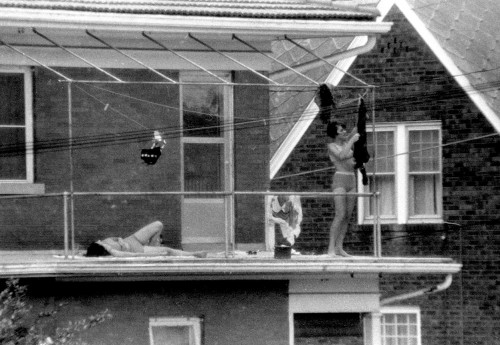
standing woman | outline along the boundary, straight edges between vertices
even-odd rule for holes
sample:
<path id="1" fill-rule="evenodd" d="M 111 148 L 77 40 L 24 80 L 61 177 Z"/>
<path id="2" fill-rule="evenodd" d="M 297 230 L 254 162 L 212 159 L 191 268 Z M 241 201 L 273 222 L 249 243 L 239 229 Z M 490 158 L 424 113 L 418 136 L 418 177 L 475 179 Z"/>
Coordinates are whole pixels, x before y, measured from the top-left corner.
<path id="1" fill-rule="evenodd" d="M 348 228 L 349 221 L 352 215 L 356 200 L 356 195 L 346 195 L 346 193 L 356 193 L 356 178 L 354 168 L 355 163 L 353 157 L 353 146 L 360 136 L 354 127 L 351 133 L 347 133 L 345 125 L 334 122 L 329 122 L 327 128 L 327 134 L 331 139 L 328 145 L 328 149 L 329 157 L 335 167 L 335 173 L 333 177 L 332 189 L 334 194 L 335 214 L 330 230 L 330 236 L 328 250 L 328 254 L 332 256 L 351 256 L 343 250 L 343 244 Z"/>

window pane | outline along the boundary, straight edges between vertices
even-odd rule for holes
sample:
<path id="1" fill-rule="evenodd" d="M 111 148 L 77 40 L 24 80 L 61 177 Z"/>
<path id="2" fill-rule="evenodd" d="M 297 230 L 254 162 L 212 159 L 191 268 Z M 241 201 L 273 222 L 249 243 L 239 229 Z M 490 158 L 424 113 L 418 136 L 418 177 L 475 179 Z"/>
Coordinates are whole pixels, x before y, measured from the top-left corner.
<path id="1" fill-rule="evenodd" d="M 4 73 L 6 74 L 0 74 L 0 126 L 5 125 L 25 125 L 24 92 L 24 74 Z"/>
<path id="2" fill-rule="evenodd" d="M 410 178 L 409 192 L 410 190 L 410 203 L 409 207 L 410 211 L 410 216 L 421 215 L 434 215 L 438 214 L 437 205 L 437 194 L 439 179 L 437 175 L 412 175 Z"/>
<path id="3" fill-rule="evenodd" d="M 223 144 L 184 144 L 184 173 L 185 191 L 223 191 Z"/>
<path id="4" fill-rule="evenodd" d="M 2 153 L 0 156 L 0 179 L 7 180 L 26 180 L 26 163 L 25 128 L 0 127 L 0 146 Z"/>
<path id="5" fill-rule="evenodd" d="M 397 323 L 399 324 L 403 324 L 401 323 L 405 324 L 407 321 L 407 315 L 405 314 L 398 314 L 397 317 Z"/>
<path id="6" fill-rule="evenodd" d="M 439 148 L 437 147 L 439 144 L 439 132 L 436 130 L 425 130 L 421 131 L 409 131 L 409 149 L 410 153 L 409 158 L 410 172 L 439 171 Z"/>
<path id="7" fill-rule="evenodd" d="M 153 337 L 153 341 L 155 345 L 190 345 L 189 326 L 153 326 L 152 329 Z"/>
<path id="8" fill-rule="evenodd" d="M 400 345 L 418 345 L 417 329 L 418 328 L 416 314 L 410 313 L 409 314 L 403 313 L 397 313 L 395 314 L 383 314 L 381 321 L 382 327 L 382 344 L 387 345 L 387 344 Z M 389 329 L 391 333 L 388 332 Z"/>
<path id="9" fill-rule="evenodd" d="M 372 159 L 367 163 L 366 167 L 368 172 L 373 172 L 373 164 L 375 157 L 376 159 L 376 173 L 385 172 L 394 172 L 394 134 L 392 131 L 376 132 L 377 147 L 376 145 L 377 153 L 376 151 L 377 158 L 375 156 L 373 142 L 374 135 L 370 132 L 367 133 L 367 137 L 368 151 L 372 154 Z"/>
<path id="10" fill-rule="evenodd" d="M 380 194 L 379 202 L 380 202 L 380 216 L 395 217 L 395 212 L 396 205 L 395 203 L 396 199 L 395 190 L 395 179 L 394 175 L 376 175 L 376 187 Z M 365 207 L 367 216 L 374 216 L 373 205 L 374 201 L 371 197 L 369 198 L 365 198 Z M 370 192 L 374 192 L 375 184 L 373 180 L 373 176 L 369 176 L 369 180 Z"/>
<path id="11" fill-rule="evenodd" d="M 223 116 L 223 87 L 215 85 L 183 85 L 183 120 L 184 136 L 195 137 L 220 137 L 223 130 L 222 126 L 224 125 Z"/>

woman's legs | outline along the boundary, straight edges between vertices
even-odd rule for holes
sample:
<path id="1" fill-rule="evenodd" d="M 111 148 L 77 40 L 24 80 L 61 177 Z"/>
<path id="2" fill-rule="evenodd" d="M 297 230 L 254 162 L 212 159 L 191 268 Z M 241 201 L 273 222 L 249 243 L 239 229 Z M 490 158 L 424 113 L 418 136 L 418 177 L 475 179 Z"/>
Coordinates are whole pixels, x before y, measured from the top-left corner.
<path id="1" fill-rule="evenodd" d="M 343 250 L 343 246 L 344 240 L 347 233 L 350 219 L 355 206 L 356 200 L 356 196 L 345 196 L 345 207 L 342 221 L 342 225 L 337 238 L 336 238 L 334 250 L 335 254 L 342 256 L 351 256 Z M 351 193 L 355 191 L 353 190 L 348 192 Z"/>
<path id="2" fill-rule="evenodd" d="M 161 246 L 161 234 L 163 230 L 163 224 L 159 221 L 155 221 L 145 226 L 137 231 L 131 236 L 128 236 L 134 238 L 138 241 L 144 246 Z"/>
<path id="3" fill-rule="evenodd" d="M 330 236 L 328 250 L 328 255 L 336 255 L 337 242 L 342 232 L 344 232 L 344 221 L 346 213 L 347 207 L 347 199 L 345 195 L 345 190 L 342 188 L 338 188 L 334 190 L 335 197 L 334 195 L 335 215 L 332 224 L 330 228 Z"/>
<path id="4" fill-rule="evenodd" d="M 159 247 L 149 246 L 145 246 L 144 249 L 144 253 L 149 254 L 156 254 L 160 255 L 162 254 L 170 256 L 185 256 L 203 258 L 207 256 L 207 252 L 203 251 L 191 252 L 179 250 L 164 246 Z"/>

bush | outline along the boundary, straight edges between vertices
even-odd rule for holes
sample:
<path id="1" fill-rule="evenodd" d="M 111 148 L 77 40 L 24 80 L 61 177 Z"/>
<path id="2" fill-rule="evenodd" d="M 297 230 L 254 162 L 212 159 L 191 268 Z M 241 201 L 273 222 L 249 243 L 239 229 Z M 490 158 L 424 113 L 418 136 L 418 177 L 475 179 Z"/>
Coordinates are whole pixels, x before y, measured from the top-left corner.
<path id="1" fill-rule="evenodd" d="M 19 285 L 19 279 L 11 279 L 6 281 L 6 286 L 4 290 L 0 292 L 0 345 L 57 345 L 61 344 L 82 345 L 87 344 L 76 337 L 78 334 L 88 329 L 96 326 L 113 317 L 107 309 L 89 317 L 73 322 L 69 321 L 66 327 L 57 327 L 53 334 L 46 334 L 47 324 L 54 321 L 54 316 L 66 305 L 63 303 L 57 304 L 53 311 L 39 313 L 35 316 L 31 315 L 32 306 L 27 303 L 26 298 L 26 292 L 27 288 Z"/>

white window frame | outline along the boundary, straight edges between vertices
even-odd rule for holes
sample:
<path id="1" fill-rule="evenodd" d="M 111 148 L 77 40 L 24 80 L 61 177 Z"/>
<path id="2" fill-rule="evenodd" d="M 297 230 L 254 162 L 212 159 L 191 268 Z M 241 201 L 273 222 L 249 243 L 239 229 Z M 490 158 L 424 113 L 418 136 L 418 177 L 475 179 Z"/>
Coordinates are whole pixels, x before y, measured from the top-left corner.
<path id="1" fill-rule="evenodd" d="M 439 148 L 439 174 L 441 185 L 437 192 L 436 198 L 437 206 L 437 215 L 415 216 L 409 216 L 409 181 L 410 177 L 409 170 L 409 142 L 408 140 L 410 131 L 427 130 L 437 130 L 439 134 L 439 143 L 442 144 L 442 130 L 440 121 L 430 121 L 426 122 L 416 122 L 386 123 L 375 126 L 375 132 L 393 131 L 394 135 L 394 156 L 395 178 L 395 191 L 396 195 L 395 206 L 395 217 L 380 217 L 379 220 L 382 224 L 393 224 L 391 223 L 404 224 L 442 223 L 442 152 L 441 148 Z M 366 212 L 365 202 L 364 198 L 358 198 L 358 224 L 373 224 L 374 220 L 374 216 L 365 216 Z M 358 192 L 365 193 L 369 191 L 367 187 L 363 186 L 361 182 L 361 176 L 358 176 Z M 373 129 L 367 128 L 367 132 Z"/>
<path id="2" fill-rule="evenodd" d="M 25 129 L 25 139 L 26 179 L 8 179 L 0 180 L 0 194 L 42 194 L 45 192 L 43 184 L 35 184 L 34 167 L 34 159 L 33 144 L 34 140 L 33 131 L 33 76 L 31 67 L 25 66 L 4 66 L 0 65 L 0 74 L 7 73 L 18 73 L 24 75 L 24 97 L 25 121 L 24 125 L 9 125 L 9 127 L 17 127 Z"/>
<path id="3" fill-rule="evenodd" d="M 180 156 L 181 191 L 185 191 L 185 184 L 184 175 L 185 171 L 184 162 L 184 144 L 218 144 L 223 145 L 224 155 L 224 162 L 223 166 L 224 182 L 223 191 L 234 191 L 234 185 L 234 106 L 233 102 L 234 90 L 231 85 L 223 85 L 223 127 L 224 129 L 222 137 L 205 137 L 187 136 L 181 135 Z M 188 197 L 182 196 L 181 210 L 181 214 L 184 214 L 184 210 L 187 204 L 194 203 L 212 205 L 216 203 L 224 203 L 224 228 L 225 237 L 224 241 L 228 241 L 228 235 L 233 242 L 235 236 L 229 235 L 234 227 L 234 196 L 222 196 L 210 199 L 206 198 Z M 221 239 L 208 237 L 182 237 L 183 244 L 204 242 L 202 243 L 218 243 Z M 192 74 L 199 73 L 204 76 L 205 72 L 199 71 L 184 70 L 180 72 L 180 83 L 188 81 Z M 183 134 L 183 97 L 184 89 L 181 85 L 180 92 L 180 110 L 179 114 L 181 131 Z M 232 77 L 230 71 L 218 71 L 214 73 L 224 79 L 230 82 Z"/>
<path id="4" fill-rule="evenodd" d="M 396 315 L 399 314 L 412 314 L 416 315 L 416 331 L 417 345 L 422 345 L 421 338 L 421 315 L 420 308 L 416 306 L 390 306 L 388 307 L 381 307 L 381 319 L 380 323 L 381 329 L 381 345 L 385 345 L 386 343 L 384 337 L 384 333 L 383 329 L 384 325 L 384 316 L 390 314 Z"/>
<path id="5" fill-rule="evenodd" d="M 24 76 L 24 98 L 25 102 L 24 106 L 25 110 L 25 121 L 24 125 L 0 125 L 0 127 L 25 128 L 25 140 L 26 162 L 26 179 L 4 180 L 0 180 L 0 183 L 5 182 L 16 182 L 33 183 L 34 179 L 33 156 L 33 110 L 32 106 L 33 102 L 32 81 L 32 74 L 30 68 L 26 67 L 0 67 L 0 74 L 8 73 L 23 74 Z"/>
<path id="6" fill-rule="evenodd" d="M 201 329 L 202 319 L 197 317 L 159 317 L 155 318 L 149 318 L 149 329 L 150 345 L 162 345 L 160 344 L 155 344 L 153 333 L 153 327 L 188 327 L 190 330 L 190 338 L 189 345 L 202 345 L 202 331 Z"/>

